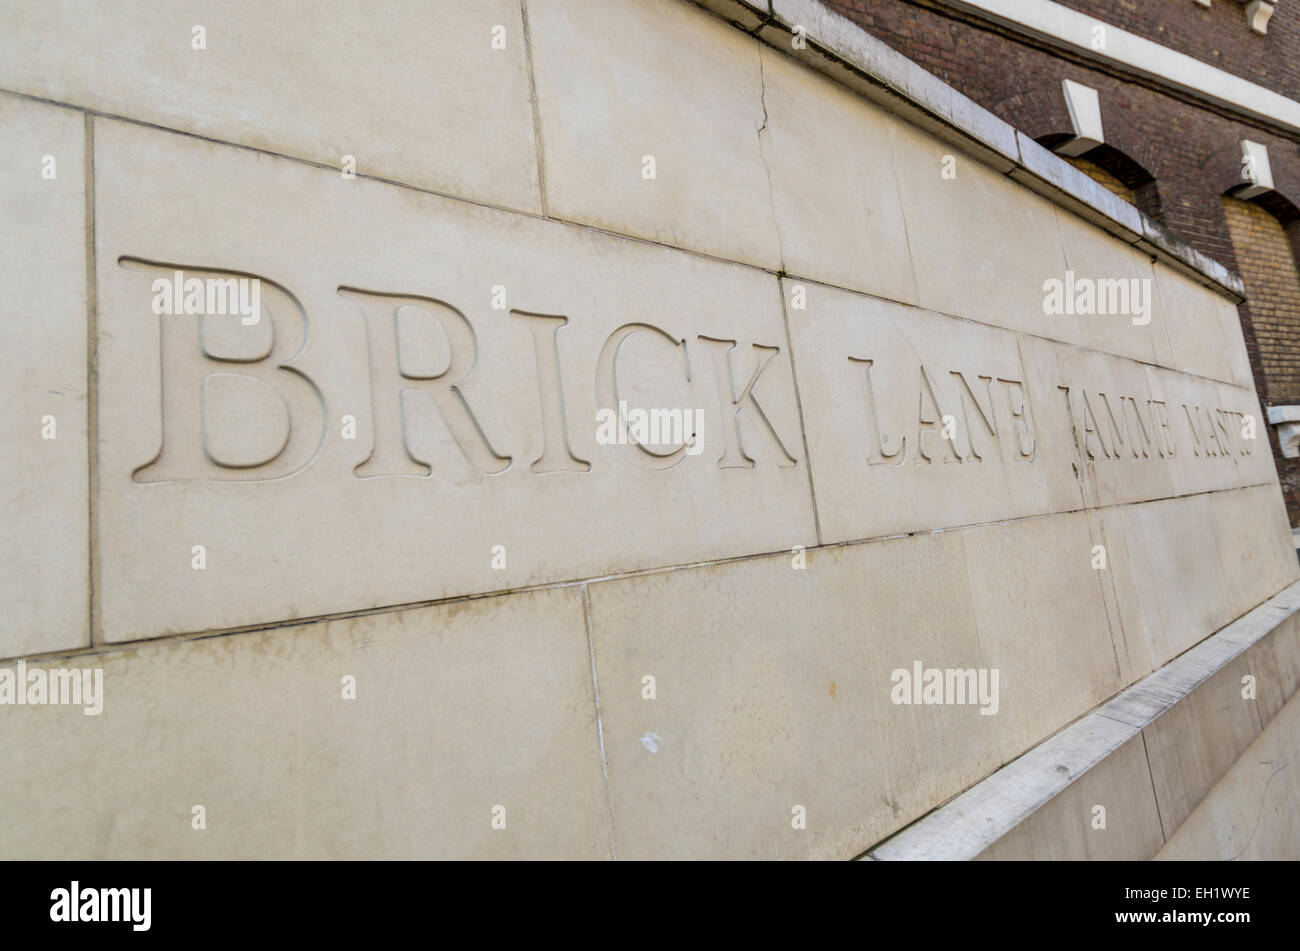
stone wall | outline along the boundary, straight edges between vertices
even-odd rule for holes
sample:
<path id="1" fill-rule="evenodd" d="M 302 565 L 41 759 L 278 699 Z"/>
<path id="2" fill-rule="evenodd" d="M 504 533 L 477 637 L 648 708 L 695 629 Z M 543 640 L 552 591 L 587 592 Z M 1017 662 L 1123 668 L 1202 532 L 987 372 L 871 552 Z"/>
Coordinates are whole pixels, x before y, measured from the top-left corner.
<path id="1" fill-rule="evenodd" d="M 1273 255 L 1284 254 L 1294 260 L 1300 245 L 1300 133 L 1262 115 L 1246 116 L 1192 93 L 1128 71 L 1102 58 L 1089 58 L 993 21 L 945 0 L 830 0 L 830 5 L 1032 138 L 1059 142 L 1073 132 L 1061 81 L 1067 79 L 1097 89 L 1106 139 L 1102 151 L 1128 172 L 1139 206 L 1193 246 L 1237 272 L 1272 266 Z M 1292 98 L 1300 86 L 1300 8 L 1280 3 L 1264 35 L 1250 31 L 1242 3 L 1221 1 L 1207 8 L 1187 0 L 1061 0 L 1065 6 Z M 1261 400 L 1267 405 L 1294 405 L 1299 398 L 1292 375 L 1275 370 L 1278 333 L 1292 351 L 1300 337 L 1300 313 L 1293 308 L 1280 315 L 1272 305 L 1272 280 L 1247 280 L 1247 300 L 1239 310 Z M 1242 139 L 1266 145 L 1276 190 L 1251 207 L 1273 217 L 1267 253 L 1256 259 L 1259 242 L 1240 238 L 1242 210 L 1224 202 L 1225 193 L 1242 186 Z M 1269 433 L 1292 524 L 1300 526 L 1300 460 L 1283 456 L 1272 428 Z"/>
<path id="2" fill-rule="evenodd" d="M 1297 580 L 1297 565 L 1231 291 L 1191 255 L 1082 218 L 1028 185 L 1027 161 L 1068 185 L 1074 171 L 1052 156 L 990 160 L 1000 127 L 976 142 L 915 125 L 797 60 L 795 20 L 735 24 L 682 0 L 444 0 L 363 8 L 353 4 L 79 5 L 0 6 L 0 200 L 9 346 L 0 356 L 9 451 L 0 460 L 7 551 L 0 650 L 8 668 L 103 669 L 102 712 L 40 704 L 0 707 L 0 747 L 7 767 L 0 855 L 32 857 L 852 857 L 961 791 Z M 998 708 L 895 703 L 893 674 L 914 665 L 1000 672 Z M 1046 281 L 1123 280 L 1137 295 L 1120 315 L 1045 314 Z M 188 282 L 261 294 L 257 314 L 184 313 Z M 616 406 L 689 413 L 688 432 L 655 436 L 600 419 Z"/>

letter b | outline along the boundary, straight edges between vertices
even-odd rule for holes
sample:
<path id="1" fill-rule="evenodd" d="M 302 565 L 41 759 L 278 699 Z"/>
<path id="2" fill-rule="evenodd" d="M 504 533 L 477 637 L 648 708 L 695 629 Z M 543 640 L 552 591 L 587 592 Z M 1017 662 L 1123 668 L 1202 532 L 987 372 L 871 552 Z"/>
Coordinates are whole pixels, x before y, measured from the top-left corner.
<path id="1" fill-rule="evenodd" d="M 132 474 L 136 482 L 193 481 L 261 481 L 285 477 L 309 465 L 319 449 L 325 434 L 324 402 L 318 388 L 305 374 L 289 365 L 305 348 L 309 326 L 302 306 L 286 288 L 260 277 L 265 299 L 260 310 L 270 319 L 244 325 L 239 314 L 160 314 L 162 440 L 156 455 Z M 121 267 L 144 274 L 150 282 L 213 281 L 248 279 L 250 275 L 211 269 L 163 265 L 125 257 L 118 260 Z"/>

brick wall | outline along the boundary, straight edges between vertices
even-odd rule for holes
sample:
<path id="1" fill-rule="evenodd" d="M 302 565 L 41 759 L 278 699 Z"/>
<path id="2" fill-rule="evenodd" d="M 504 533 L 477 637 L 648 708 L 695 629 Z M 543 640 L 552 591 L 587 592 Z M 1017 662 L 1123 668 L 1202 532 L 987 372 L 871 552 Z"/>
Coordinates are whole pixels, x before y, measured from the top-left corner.
<path id="1" fill-rule="evenodd" d="M 1243 6 L 1235 0 L 1216 0 L 1209 9 L 1187 0 L 1056 0 L 1059 4 L 1079 11 L 1271 89 L 1282 91 L 1300 89 L 1300 7 L 1290 0 L 1278 0 L 1265 35 L 1250 31 Z"/>
<path id="2" fill-rule="evenodd" d="M 1300 274 L 1284 229 L 1272 215 L 1253 203 L 1224 198 L 1224 206 L 1229 230 L 1238 253 L 1241 275 L 1246 286 L 1263 370 L 1268 379 L 1270 401 L 1278 403 L 1300 403 L 1300 348 L 1297 344 L 1297 320 L 1300 316 Z"/>
<path id="3" fill-rule="evenodd" d="M 1248 307 L 1253 324 L 1260 363 L 1268 388 L 1267 401 L 1272 404 L 1289 405 L 1300 404 L 1300 332 L 1300 273 L 1287 233 L 1274 215 L 1255 204 L 1226 197 L 1223 201 L 1226 218 L 1249 299 Z M 1279 465 L 1279 474 L 1292 523 L 1300 525 L 1300 460 L 1280 458 L 1275 432 L 1270 426 L 1270 436 Z"/>

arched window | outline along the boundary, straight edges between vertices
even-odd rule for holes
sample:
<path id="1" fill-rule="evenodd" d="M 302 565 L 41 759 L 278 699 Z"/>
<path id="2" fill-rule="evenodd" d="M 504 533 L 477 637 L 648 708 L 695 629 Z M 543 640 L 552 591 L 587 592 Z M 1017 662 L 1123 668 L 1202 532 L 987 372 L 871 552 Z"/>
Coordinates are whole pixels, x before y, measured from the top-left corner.
<path id="1" fill-rule="evenodd" d="M 1154 221 L 1164 222 L 1158 189 L 1154 177 L 1137 162 L 1115 147 L 1103 143 L 1078 156 L 1060 155 L 1064 159 L 1108 189 L 1131 203 Z M 1063 132 L 1041 136 L 1037 141 L 1045 147 L 1053 150 L 1073 137 Z"/>

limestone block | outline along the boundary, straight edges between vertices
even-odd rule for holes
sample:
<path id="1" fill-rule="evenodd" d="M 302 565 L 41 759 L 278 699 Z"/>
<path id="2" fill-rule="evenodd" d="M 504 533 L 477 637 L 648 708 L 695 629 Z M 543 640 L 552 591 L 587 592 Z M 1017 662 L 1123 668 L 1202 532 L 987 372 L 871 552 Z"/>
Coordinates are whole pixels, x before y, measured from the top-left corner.
<path id="1" fill-rule="evenodd" d="M 1148 385 L 1157 419 L 1169 422 L 1168 430 L 1161 429 L 1172 449 L 1169 466 L 1174 494 L 1184 495 L 1230 488 L 1262 481 L 1258 458 L 1265 447 L 1266 434 L 1255 424 L 1256 439 L 1242 439 L 1243 416 L 1258 411 L 1249 392 L 1199 376 L 1152 367 L 1147 367 Z"/>
<path id="2" fill-rule="evenodd" d="M 580 589 L 565 588 L 213 638 L 159 643 L 64 659 L 59 669 L 102 668 L 103 712 L 88 717 L 79 706 L 11 706 L 0 717 L 0 748 L 6 764 L 5 806 L 0 812 L 0 853 L 9 858 L 74 859 L 605 858 L 610 852 L 589 656 Z M 204 807 L 206 829 L 194 829 L 196 804 Z M 497 806 L 504 807 L 504 830 L 492 827 Z M 347 677 L 354 678 L 354 699 L 345 699 Z"/>
<path id="3" fill-rule="evenodd" d="M 1048 391 L 1041 402 L 1033 402 L 1014 333 L 935 314 L 873 298 L 787 279 L 783 284 L 823 541 L 833 542 L 1078 509 L 1082 500 L 1069 466 L 1075 452 L 1068 435 L 1049 445 L 1038 436 L 1046 415 L 1057 412 L 1056 394 Z"/>
<path id="4" fill-rule="evenodd" d="M 1101 353 L 1022 335 L 1020 341 L 1028 404 L 1033 408 L 1037 437 L 1050 478 L 1074 480 L 1087 506 L 1121 504 L 1260 484 L 1274 480 L 1271 457 L 1266 451 L 1266 435 L 1257 423 L 1247 425 L 1247 417 L 1259 418 L 1253 391 Z"/>
<path id="5" fill-rule="evenodd" d="M 1261 722 L 1268 724 L 1300 688 L 1300 615 L 1293 614 L 1277 627 L 1270 636 L 1261 640 L 1247 651 L 1249 667 L 1256 680 L 1258 703 Z"/>
<path id="6" fill-rule="evenodd" d="M 1238 308 L 1225 301 L 1217 305 L 1228 363 L 1231 373 L 1231 382 L 1237 386 L 1255 391 L 1255 384 L 1244 339 L 1244 333 Z"/>
<path id="7" fill-rule="evenodd" d="M 85 118 L 77 112 L 0 94 L 0 222 L 0 281 L 7 303 L 0 317 L 6 343 L 0 355 L 0 484 L 0 539 L 6 554 L 0 577 L 0 658 L 85 646 L 89 643 L 88 550 L 87 333 Z"/>
<path id="8" fill-rule="evenodd" d="M 1053 276 L 1062 282 L 1062 292 L 1072 297 L 1074 310 L 1079 311 L 1080 343 L 1084 346 L 1148 363 L 1173 365 L 1168 336 L 1168 321 L 1155 290 L 1152 263 L 1148 257 L 1094 225 L 1062 209 L 1058 209 L 1057 214 L 1067 273 Z"/>
<path id="9" fill-rule="evenodd" d="M 1225 492 L 1217 492 L 1209 497 L 1216 552 L 1221 564 L 1231 616 L 1235 618 L 1260 604 L 1300 577 L 1300 571 L 1280 489 L 1275 483 Z"/>
<path id="10" fill-rule="evenodd" d="M 1148 633 L 1137 584 L 1138 572 L 1128 545 L 1125 530 L 1127 505 L 1095 510 L 1088 515 L 1089 536 L 1094 546 L 1090 551 L 1089 566 L 1096 571 L 1111 628 L 1111 634 L 1119 664 L 1121 685 L 1130 685 L 1153 671 L 1157 667 L 1152 648 L 1155 638 Z"/>
<path id="11" fill-rule="evenodd" d="M 1103 506 L 1162 498 L 1175 494 L 1171 469 L 1178 450 L 1169 407 L 1157 400 L 1153 405 L 1146 365 L 1095 351 L 1085 350 L 1022 334 L 1019 342 L 1027 383 L 1027 400 L 1035 410 L 1036 432 L 1048 477 L 1058 481 L 1072 479 L 1085 506 Z"/>
<path id="12" fill-rule="evenodd" d="M 1171 836 L 1156 858 L 1162 860 L 1265 860 L 1300 860 L 1300 696 L 1295 696 L 1287 704 Z"/>
<path id="13" fill-rule="evenodd" d="M 892 124 L 894 157 L 921 306 L 938 311 L 1072 343 L 1081 341 L 1077 316 L 1045 313 L 1044 282 L 1062 276 L 1066 269 L 1057 220 L 1056 205 L 974 160 L 953 152 L 951 146 L 902 123 Z"/>
<path id="14" fill-rule="evenodd" d="M 1269 446 L 1267 413 L 1263 412 L 1252 381 L 1248 386 L 1231 386 L 1225 383 L 1219 384 L 1218 403 L 1224 415 L 1215 414 L 1216 431 L 1220 434 L 1220 449 L 1228 448 L 1236 466 L 1236 484 L 1243 486 L 1278 482 L 1277 469 Z"/>
<path id="15" fill-rule="evenodd" d="M 326 169 L 109 120 L 96 120 L 99 308 L 101 622 L 106 641 L 242 626 L 815 544 L 811 501 L 777 281 L 752 269 L 369 181 L 343 182 Z M 255 325 L 238 316 L 153 314 L 157 285 L 174 288 L 178 269 L 191 281 L 259 279 L 262 313 Z M 635 422 L 653 409 L 653 426 Z"/>
<path id="16" fill-rule="evenodd" d="M 899 121 L 850 91 L 767 47 L 761 46 L 766 124 L 761 135 L 764 158 L 771 177 L 772 201 L 785 270 L 794 275 L 910 302 L 916 299 L 915 282 L 892 159 L 890 126 Z"/>
<path id="17" fill-rule="evenodd" d="M 592 630 L 618 857 L 850 858 L 995 768 L 1001 715 L 981 715 L 979 706 L 894 704 L 892 672 L 921 661 L 926 668 L 979 668 L 981 661 L 960 537 L 945 533 L 806 552 L 806 569 L 798 570 L 789 554 L 590 584 Z M 642 699 L 646 676 L 654 677 L 655 700 Z M 804 807 L 806 829 L 793 828 L 796 806 Z"/>
<path id="18" fill-rule="evenodd" d="M 0 87 L 187 132 L 320 162 L 341 172 L 344 155 L 354 156 L 356 172 L 526 210 L 539 211 L 538 175 L 523 25 L 518 0 L 400 0 L 378 9 L 344 0 L 295 0 L 276 4 L 240 0 L 215 6 L 192 0 L 160 4 L 144 0 L 88 6 L 68 0 L 39 3 L 0 2 Z"/>
<path id="19" fill-rule="evenodd" d="M 1211 510 L 1221 492 L 1126 506 L 1122 511 L 1125 540 L 1153 668 L 1161 666 L 1237 616 L 1231 607 L 1221 560 L 1214 556 L 1217 543 Z"/>
<path id="20" fill-rule="evenodd" d="M 997 716 L 1003 761 L 1008 761 L 1123 688 L 1129 674 L 1121 660 L 1123 637 L 1120 617 L 1102 588 L 1108 581 L 1106 572 L 1125 572 L 1129 566 L 1118 559 L 1118 552 L 1108 552 L 1105 570 L 1098 568 L 1094 548 L 1102 539 L 1098 518 L 1088 513 L 1074 513 L 973 527 L 961 531 L 984 664 L 999 669 L 1003 701 Z"/>
<path id="21" fill-rule="evenodd" d="M 782 281 L 823 539 L 837 541 L 1160 499 L 1272 481 L 1261 440 L 1243 438 L 1243 423 L 1253 399 L 1247 390 L 1097 351 L 1013 333 L 791 278 Z"/>
<path id="22" fill-rule="evenodd" d="M 1230 357 L 1224 331 L 1228 312 L 1236 319 L 1236 307 L 1231 301 L 1215 293 L 1208 293 L 1204 286 L 1168 266 L 1157 263 L 1153 265 L 1156 290 L 1169 321 L 1169 335 L 1174 369 L 1209 377 L 1218 381 L 1234 382 L 1234 367 L 1240 362 Z"/>
<path id="23" fill-rule="evenodd" d="M 1243 697 L 1242 678 L 1250 673 L 1247 659 L 1240 655 L 1143 729 L 1152 781 L 1166 838 L 1170 838 L 1262 730 L 1256 701 Z"/>
<path id="24" fill-rule="evenodd" d="M 759 130 L 763 127 L 762 75 L 757 41 L 696 7 L 676 0 L 636 0 L 615 4 L 600 0 L 530 0 L 527 6 L 543 153 L 546 208 L 553 216 L 773 269 L 780 266 L 780 250 L 770 202 L 769 177 L 760 149 Z"/>

